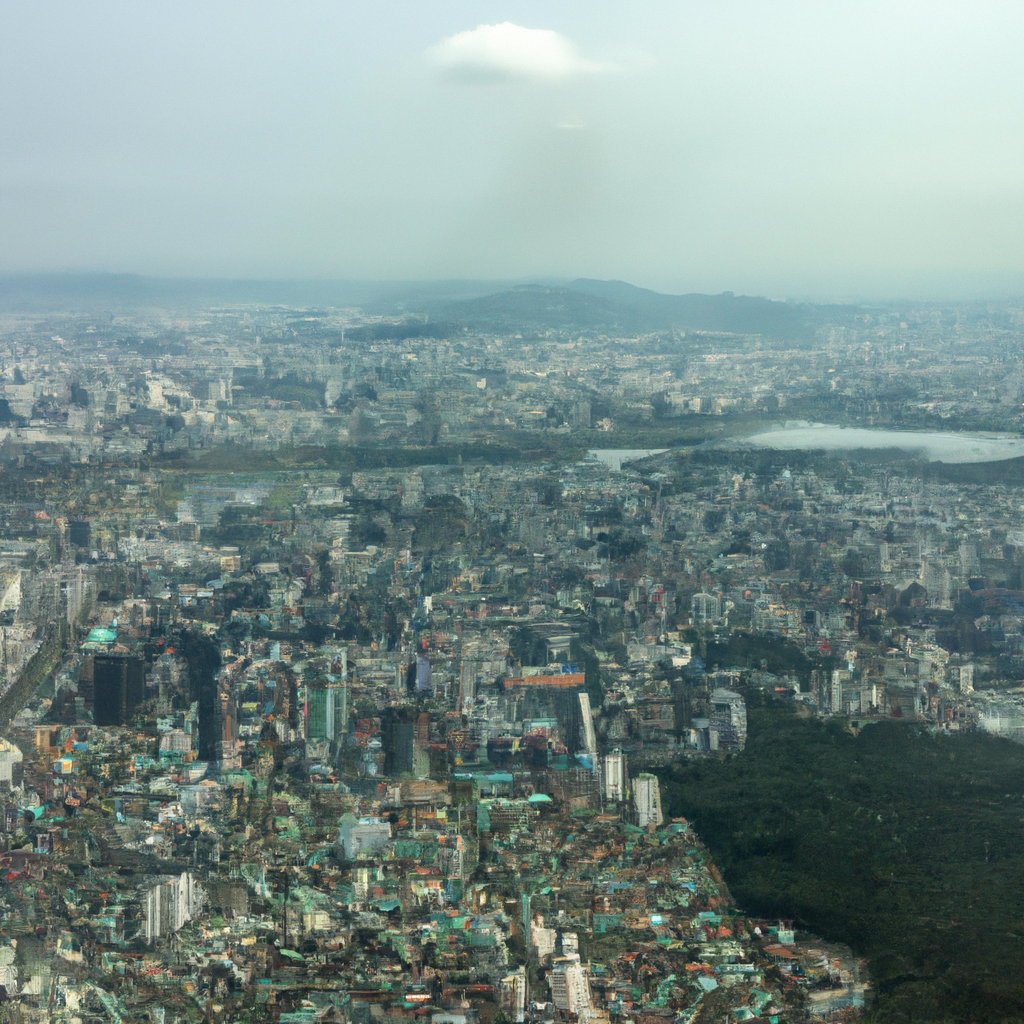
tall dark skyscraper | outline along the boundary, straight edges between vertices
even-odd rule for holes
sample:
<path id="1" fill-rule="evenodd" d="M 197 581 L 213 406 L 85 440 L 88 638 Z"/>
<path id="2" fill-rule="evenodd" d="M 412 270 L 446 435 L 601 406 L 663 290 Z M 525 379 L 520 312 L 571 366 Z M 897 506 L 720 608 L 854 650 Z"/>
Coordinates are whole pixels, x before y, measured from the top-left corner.
<path id="1" fill-rule="evenodd" d="M 387 708 L 381 716 L 382 743 L 385 755 L 384 773 L 391 776 L 411 772 L 413 767 L 416 710 L 408 707 Z"/>
<path id="2" fill-rule="evenodd" d="M 89 521 L 85 520 L 71 520 L 68 524 L 68 538 L 71 544 L 77 547 L 84 548 L 89 548 L 91 537 L 91 525 Z"/>
<path id="3" fill-rule="evenodd" d="M 181 633 L 178 646 L 188 665 L 191 699 L 198 703 L 199 749 L 200 758 L 207 761 L 215 760 L 217 756 L 217 743 L 220 738 L 221 725 L 217 712 L 217 686 L 216 677 L 221 664 L 220 649 L 206 636 L 187 630 Z"/>
<path id="4" fill-rule="evenodd" d="M 143 701 L 145 693 L 145 669 L 143 660 L 138 657 L 103 654 L 94 658 L 93 705 L 94 724 L 103 726 L 128 724 L 137 706 Z"/>

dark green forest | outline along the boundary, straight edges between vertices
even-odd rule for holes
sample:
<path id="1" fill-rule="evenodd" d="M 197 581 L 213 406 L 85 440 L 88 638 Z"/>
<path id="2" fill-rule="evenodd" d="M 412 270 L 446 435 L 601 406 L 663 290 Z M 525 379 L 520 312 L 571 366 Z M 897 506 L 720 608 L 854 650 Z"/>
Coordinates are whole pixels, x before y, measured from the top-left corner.
<path id="1" fill-rule="evenodd" d="M 867 726 L 856 737 L 840 723 L 800 717 L 787 705 L 773 702 L 749 710 L 749 741 L 743 753 L 722 759 L 678 761 L 662 771 L 668 813 L 687 817 L 712 852 L 738 904 L 750 915 L 795 919 L 797 927 L 849 945 L 868 960 L 877 997 L 869 1018 L 879 1022 L 1020 1022 L 1024 1014 L 1024 747 L 984 734 L 937 736 L 914 724 L 885 721 Z"/>

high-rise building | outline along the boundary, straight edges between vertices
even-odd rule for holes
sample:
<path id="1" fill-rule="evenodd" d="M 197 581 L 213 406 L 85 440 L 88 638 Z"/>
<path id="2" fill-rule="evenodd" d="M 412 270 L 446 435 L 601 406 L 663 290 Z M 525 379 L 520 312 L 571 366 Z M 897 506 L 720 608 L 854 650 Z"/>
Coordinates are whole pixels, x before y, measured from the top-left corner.
<path id="1" fill-rule="evenodd" d="M 974 688 L 973 680 L 974 680 L 974 664 L 961 665 L 959 671 L 959 692 L 965 694 L 973 692 Z"/>
<path id="2" fill-rule="evenodd" d="M 329 683 L 337 687 L 334 702 L 334 740 L 343 744 L 349 732 L 349 695 L 348 659 L 347 650 L 342 649 L 334 653 L 331 663 L 331 671 L 328 677 Z"/>
<path id="3" fill-rule="evenodd" d="M 309 687 L 306 693 L 306 738 L 312 740 L 332 738 L 334 722 L 333 707 L 333 693 L 326 687 Z"/>
<path id="4" fill-rule="evenodd" d="M 544 917 L 537 913 L 531 923 L 530 932 L 530 948 L 538 960 L 554 953 L 557 936 L 557 930 L 544 926 Z"/>
<path id="5" fill-rule="evenodd" d="M 93 665 L 93 716 L 96 726 L 128 725 L 136 708 L 144 700 L 145 678 L 144 662 L 141 658 L 111 654 L 96 654 Z"/>
<path id="6" fill-rule="evenodd" d="M 335 727 L 335 740 L 343 743 L 349 732 L 349 689 L 346 681 L 338 685 L 334 705 Z"/>
<path id="7" fill-rule="evenodd" d="M 390 776 L 413 772 L 416 719 L 417 715 L 414 709 L 407 707 L 392 707 L 385 710 L 381 717 L 382 744 L 385 756 L 384 773 Z"/>
<path id="8" fill-rule="evenodd" d="M 73 546 L 85 549 L 90 548 L 91 532 L 91 523 L 87 520 L 70 520 L 68 524 L 68 539 Z"/>
<path id="9" fill-rule="evenodd" d="M 723 688 L 717 688 L 712 692 L 710 727 L 717 732 L 719 749 L 742 750 L 747 736 L 747 719 L 745 701 L 739 693 Z"/>
<path id="10" fill-rule="evenodd" d="M 520 966 L 516 972 L 501 979 L 498 983 L 497 988 L 500 1006 L 507 1018 L 515 1024 L 522 1024 L 525 1019 L 525 1013 L 527 990 L 527 981 L 525 968 Z"/>
<path id="11" fill-rule="evenodd" d="M 580 707 L 581 723 L 581 737 L 585 752 L 593 757 L 597 752 L 596 734 L 594 728 L 589 693 L 581 692 L 578 697 Z"/>
<path id="12" fill-rule="evenodd" d="M 845 669 L 833 669 L 831 676 L 831 682 L 829 692 L 828 709 L 831 714 L 840 714 L 844 711 L 843 702 L 843 684 L 849 680 L 849 672 Z"/>
<path id="13" fill-rule="evenodd" d="M 591 1008 L 592 1002 L 587 972 L 577 957 L 568 956 L 555 959 L 553 970 L 549 976 L 549 983 L 553 1002 L 557 1008 L 571 1013 L 578 1014 Z"/>
<path id="14" fill-rule="evenodd" d="M 423 693 L 432 693 L 432 670 L 430 662 L 425 657 L 418 657 L 416 669 L 416 691 Z"/>
<path id="15" fill-rule="evenodd" d="M 202 907 L 204 892 L 188 871 L 179 876 L 147 887 L 144 894 L 143 911 L 145 915 L 143 933 L 147 943 L 177 931 L 196 915 Z"/>
<path id="16" fill-rule="evenodd" d="M 214 760 L 219 761 L 222 768 L 241 768 L 241 746 L 239 740 L 237 697 L 234 678 L 230 672 L 226 671 L 221 673 L 217 680 L 217 690 L 215 708 L 215 728 L 217 738 L 214 745 Z"/>
<path id="17" fill-rule="evenodd" d="M 693 596 L 691 600 L 691 618 L 694 625 L 709 624 L 717 623 L 721 618 L 721 599 L 715 595 L 707 593 L 700 593 Z"/>
<path id="18" fill-rule="evenodd" d="M 306 706 L 306 738 L 310 740 L 324 740 L 332 742 L 343 737 L 348 731 L 347 685 L 343 684 L 329 683 L 325 685 L 312 686 L 307 689 Z"/>
<path id="19" fill-rule="evenodd" d="M 626 769 L 626 755 L 617 747 L 611 754 L 605 756 L 603 763 L 604 773 L 604 798 L 606 802 L 624 802 L 626 797 L 627 780 Z"/>
<path id="20" fill-rule="evenodd" d="M 648 773 L 642 773 L 633 780 L 633 794 L 638 826 L 645 828 L 649 825 L 659 826 L 664 821 L 661 807 L 659 781 L 656 776 Z"/>
<path id="21" fill-rule="evenodd" d="M 443 875 L 449 878 L 463 878 L 465 852 L 463 839 L 461 835 L 455 836 L 444 834 L 438 836 L 438 865 Z"/>

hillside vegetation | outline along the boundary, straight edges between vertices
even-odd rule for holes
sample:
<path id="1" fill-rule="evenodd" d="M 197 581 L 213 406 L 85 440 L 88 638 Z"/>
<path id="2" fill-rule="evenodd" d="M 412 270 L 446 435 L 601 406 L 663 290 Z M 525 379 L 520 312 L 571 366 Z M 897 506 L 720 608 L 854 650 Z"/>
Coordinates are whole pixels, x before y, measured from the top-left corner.
<path id="1" fill-rule="evenodd" d="M 1021 1021 L 1024 1008 L 1024 747 L 986 735 L 935 736 L 912 724 L 880 721 L 854 736 L 837 723 L 797 717 L 787 706 L 771 704 L 750 710 L 749 743 L 744 753 L 722 760 L 680 761 L 662 771 L 669 813 L 688 817 L 712 852 L 740 906 L 751 915 L 796 918 L 797 926 L 846 943 L 869 959 L 878 997 L 870 1017 L 877 1021 Z"/>

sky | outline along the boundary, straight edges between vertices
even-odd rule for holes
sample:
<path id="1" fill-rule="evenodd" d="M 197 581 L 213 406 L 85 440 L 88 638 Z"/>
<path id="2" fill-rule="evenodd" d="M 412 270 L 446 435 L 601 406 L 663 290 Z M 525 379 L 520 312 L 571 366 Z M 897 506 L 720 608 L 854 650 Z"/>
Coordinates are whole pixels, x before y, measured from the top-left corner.
<path id="1" fill-rule="evenodd" d="M 546 2 L 230 3 L 0 2 L 0 272 L 95 271 L 185 277 L 429 280 L 614 278 L 667 292 L 733 292 L 784 298 L 952 298 L 1024 294 L 1024 80 L 1019 57 L 1024 4 L 707 2 Z"/>

